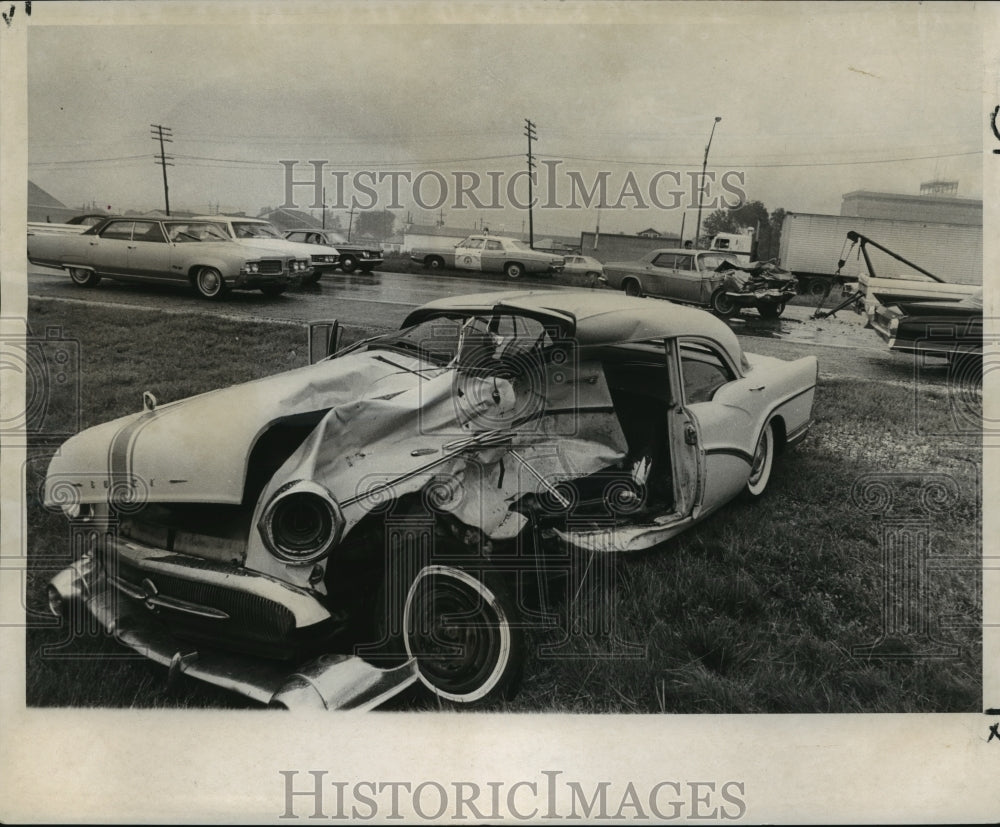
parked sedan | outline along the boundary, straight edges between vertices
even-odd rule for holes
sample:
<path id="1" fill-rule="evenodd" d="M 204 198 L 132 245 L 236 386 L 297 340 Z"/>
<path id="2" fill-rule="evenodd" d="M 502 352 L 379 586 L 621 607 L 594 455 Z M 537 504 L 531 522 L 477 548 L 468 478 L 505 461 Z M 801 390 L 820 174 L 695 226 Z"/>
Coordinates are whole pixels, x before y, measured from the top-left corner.
<path id="1" fill-rule="evenodd" d="M 603 275 L 604 265 L 593 257 L 575 254 L 565 255 L 565 264 L 563 270 L 563 274 L 573 274 L 596 278 Z"/>
<path id="2" fill-rule="evenodd" d="M 654 296 L 697 305 L 708 306 L 721 316 L 731 316 L 743 307 L 754 307 L 765 318 L 778 318 L 787 303 L 796 295 L 796 280 L 793 275 L 768 264 L 754 263 L 747 265 L 737 264 L 730 254 L 713 251 L 665 248 L 653 250 L 638 261 L 606 263 L 604 267 L 604 279 L 612 287 L 633 296 Z"/>
<path id="3" fill-rule="evenodd" d="M 298 229 L 285 232 L 285 238 L 291 241 L 302 243 L 327 245 L 335 247 L 339 252 L 339 258 L 338 265 L 344 273 L 351 273 L 359 269 L 363 272 L 370 272 L 376 267 L 383 263 L 383 251 L 378 247 L 368 245 L 353 243 L 346 241 L 341 234 L 330 230 L 304 229 Z"/>
<path id="4" fill-rule="evenodd" d="M 269 246 L 284 250 L 289 254 L 307 258 L 311 264 L 311 273 L 302 279 L 304 283 L 316 283 L 323 274 L 332 273 L 338 265 L 340 258 L 339 250 L 329 245 L 309 245 L 288 240 L 275 226 L 266 220 L 239 216 L 214 215 L 200 217 L 219 223 L 225 230 L 229 237 L 241 244 L 250 245 L 265 243 Z"/>
<path id="5" fill-rule="evenodd" d="M 466 270 L 503 273 L 510 279 L 515 279 L 527 274 L 552 274 L 562 272 L 564 264 L 563 257 L 534 250 L 526 244 L 515 238 L 485 234 L 471 235 L 453 247 L 442 248 L 438 247 L 415 248 L 410 251 L 411 259 L 433 270 L 445 267 Z"/>
<path id="6" fill-rule="evenodd" d="M 481 705 L 514 694 L 525 659 L 525 627 L 549 601 L 549 588 L 574 588 L 572 555 L 605 555 L 650 549 L 713 514 L 737 495 L 763 496 L 782 450 L 804 437 L 810 425 L 818 367 L 812 355 L 791 362 L 747 353 L 724 322 L 701 310 L 596 291 L 519 291 L 443 298 L 411 312 L 399 330 L 339 350 L 307 367 L 159 407 L 148 393 L 144 411 L 84 431 L 63 444 L 48 466 L 44 503 L 65 513 L 79 558 L 47 587 L 53 614 L 79 602 L 122 643 L 171 669 L 279 707 L 372 708 L 413 683 L 451 705 Z"/>
<path id="7" fill-rule="evenodd" d="M 116 217 L 107 219 L 80 233 L 51 233 L 35 230 L 28 233 L 28 260 L 35 264 L 67 270 L 73 283 L 82 287 L 94 287 L 105 277 L 123 281 L 189 284 L 207 299 L 221 299 L 232 289 L 258 289 L 270 296 L 280 295 L 295 280 L 310 274 L 309 258 L 266 244 L 243 245 L 234 243 L 219 224 L 211 221 L 190 219 L 160 219 Z"/>

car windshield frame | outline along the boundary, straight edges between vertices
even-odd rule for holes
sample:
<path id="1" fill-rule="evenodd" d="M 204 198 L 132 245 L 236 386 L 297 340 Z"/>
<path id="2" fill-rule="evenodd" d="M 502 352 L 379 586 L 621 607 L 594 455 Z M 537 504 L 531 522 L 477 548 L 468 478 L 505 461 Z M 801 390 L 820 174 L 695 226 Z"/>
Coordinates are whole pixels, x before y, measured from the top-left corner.
<path id="1" fill-rule="evenodd" d="M 511 308 L 499 307 L 481 311 L 467 312 L 447 311 L 422 319 L 414 325 L 360 342 L 342 353 L 364 349 L 370 351 L 383 349 L 418 357 L 442 369 L 448 368 L 482 370 L 483 363 L 481 357 L 484 349 L 493 351 L 496 362 L 506 358 L 524 359 L 530 354 L 537 354 L 539 358 L 550 348 L 563 341 L 562 331 L 549 320 L 543 320 L 534 314 L 522 313 Z M 509 320 L 515 331 L 505 333 L 500 329 L 504 320 Z M 428 347 L 426 343 L 438 341 L 447 346 L 442 349 Z"/>
<path id="2" fill-rule="evenodd" d="M 228 242 L 232 240 L 222 223 L 204 220 L 178 220 L 176 221 L 162 222 L 168 240 L 175 243 L 192 242 L 216 242 L 221 241 Z M 182 228 L 206 228 L 206 235 L 192 235 L 181 229 Z M 218 237 L 212 237 L 211 233 L 218 233 Z M 184 238 L 179 238 L 178 235 L 184 235 Z"/>
<path id="3" fill-rule="evenodd" d="M 230 222 L 232 227 L 233 236 L 238 239 L 249 239 L 286 240 L 277 228 L 267 222 L 234 220 Z M 249 234 L 245 235 L 241 234 L 241 230 L 248 230 Z"/>

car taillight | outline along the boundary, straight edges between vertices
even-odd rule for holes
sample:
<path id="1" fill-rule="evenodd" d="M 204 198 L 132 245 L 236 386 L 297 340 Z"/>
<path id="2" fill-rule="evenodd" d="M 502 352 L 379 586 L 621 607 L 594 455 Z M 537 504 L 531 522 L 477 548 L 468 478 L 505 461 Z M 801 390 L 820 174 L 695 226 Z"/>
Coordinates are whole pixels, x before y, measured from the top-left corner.
<path id="1" fill-rule="evenodd" d="M 344 521 L 338 505 L 329 492 L 319 484 L 309 481 L 295 481 L 284 486 L 276 493 L 266 508 L 259 523 L 259 529 L 266 545 L 273 555 L 287 562 L 302 564 L 312 563 L 326 556 L 337 543 L 344 527 Z"/>

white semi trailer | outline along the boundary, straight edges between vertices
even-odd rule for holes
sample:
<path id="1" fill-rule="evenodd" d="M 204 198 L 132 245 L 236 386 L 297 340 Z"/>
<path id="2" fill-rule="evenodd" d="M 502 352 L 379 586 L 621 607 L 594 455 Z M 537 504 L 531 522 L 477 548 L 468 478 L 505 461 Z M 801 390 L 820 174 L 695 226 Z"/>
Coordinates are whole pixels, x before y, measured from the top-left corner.
<path id="1" fill-rule="evenodd" d="M 981 286 L 983 278 L 982 227 L 971 225 L 798 213 L 787 213 L 783 223 L 779 250 L 781 267 L 795 274 L 803 292 L 823 291 L 832 278 L 841 282 L 866 281 L 869 269 L 858 245 L 852 246 L 847 232 L 859 234 L 879 243 L 949 284 Z M 868 248 L 871 265 L 880 278 L 896 278 L 928 282 L 927 276 L 878 249 Z M 845 262 L 837 271 L 842 258 Z"/>

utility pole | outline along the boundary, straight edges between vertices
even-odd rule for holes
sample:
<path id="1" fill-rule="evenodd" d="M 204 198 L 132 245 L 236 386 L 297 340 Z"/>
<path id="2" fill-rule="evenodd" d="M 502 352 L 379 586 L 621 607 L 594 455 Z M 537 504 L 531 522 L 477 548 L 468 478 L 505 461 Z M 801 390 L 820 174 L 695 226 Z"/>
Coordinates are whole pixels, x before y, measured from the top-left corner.
<path id="1" fill-rule="evenodd" d="M 168 217 L 170 216 L 169 198 L 166 167 L 174 164 L 168 164 L 168 161 L 173 160 L 173 156 L 165 156 L 164 151 L 164 142 L 172 142 L 172 129 L 158 124 L 151 124 L 152 129 L 151 136 L 154 140 L 159 140 L 160 152 L 158 161 L 154 158 L 154 163 L 159 163 L 162 168 L 163 181 L 165 205 L 165 212 Z"/>
<path id="2" fill-rule="evenodd" d="M 322 189 L 322 202 L 321 225 L 323 230 L 325 230 L 326 207 L 325 200 L 325 185 Z"/>
<path id="3" fill-rule="evenodd" d="M 353 222 L 353 218 L 355 211 L 354 205 L 352 206 L 349 212 L 349 226 L 348 230 L 347 241 L 350 242 Z"/>
<path id="4" fill-rule="evenodd" d="M 533 179 L 535 164 L 532 148 L 533 141 L 538 139 L 535 131 L 536 125 L 527 118 L 525 120 L 525 134 L 528 139 L 528 145 L 527 160 L 529 176 L 528 180 L 529 186 L 529 201 L 528 205 L 529 213 L 529 247 L 533 249 Z"/>
<path id="5" fill-rule="evenodd" d="M 710 148 L 716 125 L 723 119 L 719 116 L 715 116 L 708 142 L 705 148 L 701 180 L 699 191 L 698 215 L 693 247 L 698 248 L 700 241 L 701 220 L 702 212 L 702 205 L 704 192 L 707 163 Z"/>

